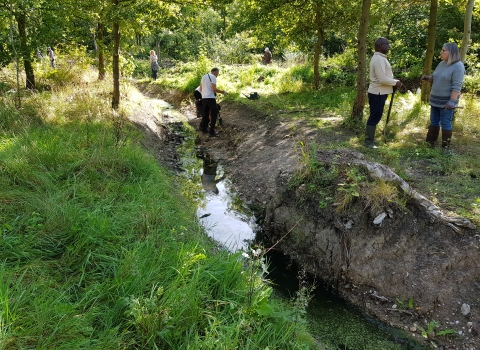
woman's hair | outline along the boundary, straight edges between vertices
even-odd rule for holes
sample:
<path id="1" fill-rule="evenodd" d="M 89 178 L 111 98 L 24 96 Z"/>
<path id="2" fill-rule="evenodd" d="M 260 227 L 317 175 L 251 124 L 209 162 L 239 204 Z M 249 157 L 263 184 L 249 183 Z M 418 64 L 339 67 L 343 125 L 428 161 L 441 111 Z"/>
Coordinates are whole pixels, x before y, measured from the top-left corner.
<path id="1" fill-rule="evenodd" d="M 456 43 L 446 43 L 442 46 L 445 47 L 447 51 L 448 49 L 449 54 L 447 64 L 450 65 L 461 60 L 460 52 Z"/>
<path id="2" fill-rule="evenodd" d="M 151 53 L 155 54 L 155 51 L 154 50 L 150 50 L 150 54 L 153 54 Z"/>

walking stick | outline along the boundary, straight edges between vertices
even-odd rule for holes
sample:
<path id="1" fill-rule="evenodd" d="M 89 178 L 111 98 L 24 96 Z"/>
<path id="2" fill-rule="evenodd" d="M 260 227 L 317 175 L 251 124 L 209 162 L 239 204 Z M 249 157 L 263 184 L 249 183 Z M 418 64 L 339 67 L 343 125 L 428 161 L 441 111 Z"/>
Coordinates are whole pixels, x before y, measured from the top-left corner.
<path id="1" fill-rule="evenodd" d="M 393 91 L 391 97 L 389 108 L 388 110 L 386 122 L 384 127 L 383 134 L 384 143 L 387 143 L 386 138 L 386 131 L 390 116 L 393 103 L 395 93 L 397 88 L 395 87 L 397 86 L 393 86 Z"/>

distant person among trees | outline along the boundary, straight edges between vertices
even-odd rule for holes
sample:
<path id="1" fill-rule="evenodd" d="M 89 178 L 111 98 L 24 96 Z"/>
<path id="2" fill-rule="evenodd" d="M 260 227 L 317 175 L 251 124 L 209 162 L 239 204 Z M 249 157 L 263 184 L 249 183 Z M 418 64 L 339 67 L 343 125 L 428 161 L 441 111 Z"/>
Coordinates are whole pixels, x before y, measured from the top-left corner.
<path id="1" fill-rule="evenodd" d="M 40 49 L 37 49 L 37 56 L 38 60 L 43 60 L 44 57 L 43 54 Z"/>
<path id="2" fill-rule="evenodd" d="M 154 50 L 150 50 L 150 62 L 152 75 L 152 79 L 155 80 L 157 79 L 157 74 L 159 69 L 158 58 Z"/>
<path id="3" fill-rule="evenodd" d="M 52 48 L 51 47 L 47 47 L 47 55 L 49 56 L 50 62 L 50 66 L 53 68 L 55 68 L 55 63 L 54 65 L 55 59 L 55 54 Z"/>
<path id="4" fill-rule="evenodd" d="M 456 43 L 445 43 L 442 48 L 440 54 L 441 61 L 431 76 L 422 74 L 421 81 L 426 81 L 432 84 L 430 98 L 430 123 L 425 141 L 429 143 L 430 147 L 434 147 L 439 136 L 440 128 L 442 129 L 442 149 L 449 149 L 451 140 L 453 127 L 452 122 L 455 108 L 457 108 L 465 73 L 465 67 L 461 60 L 460 52 Z"/>
<path id="5" fill-rule="evenodd" d="M 225 95 L 228 93 L 224 90 L 218 89 L 216 83 L 216 79 L 219 74 L 219 68 L 213 68 L 210 73 L 204 75 L 201 80 L 200 86 L 200 90 L 202 97 L 203 111 L 202 120 L 200 124 L 200 128 L 204 133 L 208 132 L 210 137 L 214 137 L 219 135 L 215 131 L 215 126 L 218 114 L 218 110 L 215 93 L 221 93 Z M 209 117 L 210 115 L 210 130 L 208 130 Z"/>
<path id="6" fill-rule="evenodd" d="M 264 49 L 266 50 L 265 51 L 262 59 L 262 63 L 265 65 L 270 64 L 272 59 L 272 54 L 269 49 L 268 47 Z"/>
<path id="7" fill-rule="evenodd" d="M 375 134 L 376 128 L 382 117 L 386 101 L 388 94 L 393 93 L 393 88 L 395 85 L 398 89 L 403 84 L 398 80 L 394 79 L 393 75 L 392 68 L 386 56 L 390 48 L 389 42 L 386 38 L 380 37 L 375 42 L 375 51 L 370 63 L 370 82 L 368 90 L 368 97 L 370 109 L 370 114 L 366 124 L 364 145 L 369 148 L 377 148 L 374 143 Z"/>

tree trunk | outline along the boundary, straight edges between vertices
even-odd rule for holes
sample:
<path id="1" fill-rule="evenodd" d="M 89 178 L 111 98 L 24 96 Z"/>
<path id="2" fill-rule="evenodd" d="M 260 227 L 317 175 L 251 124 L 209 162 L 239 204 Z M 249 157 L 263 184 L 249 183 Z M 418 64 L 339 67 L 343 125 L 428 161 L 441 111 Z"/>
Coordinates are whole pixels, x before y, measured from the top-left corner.
<path id="1" fill-rule="evenodd" d="M 321 25 L 321 3 L 317 3 L 315 18 L 317 33 L 317 41 L 315 46 L 314 59 L 314 85 L 315 89 L 318 89 L 320 84 L 319 67 L 319 62 L 320 56 L 323 40 L 323 29 Z"/>
<path id="2" fill-rule="evenodd" d="M 159 64 L 161 62 L 160 49 L 161 49 L 160 44 L 160 39 L 158 33 L 159 32 L 156 32 L 155 36 L 155 40 L 156 46 L 155 44 L 157 55 L 158 60 Z"/>
<path id="3" fill-rule="evenodd" d="M 30 56 L 30 53 L 27 45 L 26 22 L 26 16 L 24 11 L 21 11 L 17 13 L 16 12 L 15 17 L 17 22 L 20 41 L 20 51 L 23 58 L 24 67 L 26 76 L 26 89 L 35 90 L 35 78 Z"/>
<path id="4" fill-rule="evenodd" d="M 96 44 L 98 55 L 98 79 L 102 81 L 105 77 L 105 69 L 104 52 L 103 31 L 104 29 L 103 24 L 100 20 L 97 26 L 97 44 Z"/>
<path id="5" fill-rule="evenodd" d="M 367 90 L 366 73 L 366 54 L 367 36 L 371 4 L 371 0 L 363 0 L 362 7 L 362 11 L 359 26 L 358 38 L 357 67 L 358 70 L 357 75 L 357 94 L 354 103 L 351 118 L 357 120 L 361 120 L 363 117 Z"/>
<path id="6" fill-rule="evenodd" d="M 434 52 L 435 41 L 436 27 L 437 20 L 436 20 L 438 8 L 438 0 L 431 0 L 430 11 L 429 23 L 428 30 L 428 37 L 427 48 L 424 63 L 423 70 L 423 74 L 431 75 L 432 70 L 432 63 Z M 430 91 L 431 87 L 429 83 L 423 80 L 421 90 L 421 101 L 425 103 L 429 102 Z"/>
<path id="7" fill-rule="evenodd" d="M 475 0 L 468 0 L 468 2 L 466 6 L 465 17 L 464 26 L 464 30 L 462 44 L 460 50 L 460 54 L 462 62 L 465 62 L 466 54 L 467 52 L 470 39 L 471 30 L 472 14 L 475 2 Z"/>
<path id="8" fill-rule="evenodd" d="M 120 78 L 119 63 L 119 57 L 120 35 L 120 28 L 119 21 L 117 18 L 113 24 L 113 34 L 114 48 L 112 66 L 113 84 L 112 109 L 118 109 L 120 102 L 120 86 L 119 82 Z"/>

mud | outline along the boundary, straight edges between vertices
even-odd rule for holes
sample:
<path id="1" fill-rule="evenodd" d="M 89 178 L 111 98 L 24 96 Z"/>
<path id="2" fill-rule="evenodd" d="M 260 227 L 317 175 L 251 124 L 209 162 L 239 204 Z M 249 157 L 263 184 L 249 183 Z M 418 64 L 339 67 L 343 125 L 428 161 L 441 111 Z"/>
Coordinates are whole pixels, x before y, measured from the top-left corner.
<path id="1" fill-rule="evenodd" d="M 456 232 L 444 222 L 427 214 L 413 202 L 406 200 L 405 206 L 392 206 L 380 226 L 373 223 L 375 216 L 362 201 L 353 201 L 346 211 L 338 212 L 326 189 L 322 198 L 301 186 L 290 186 L 292 177 L 302 165 L 302 154 L 300 145 L 314 142 L 319 145 L 317 160 L 329 167 L 332 161 L 343 169 L 339 174 L 345 174 L 353 159 L 362 159 L 361 152 L 341 149 L 328 150 L 330 138 L 343 141 L 355 136 L 346 130 L 322 134 L 321 130 L 312 130 L 305 122 L 281 117 L 281 111 L 260 112 L 248 106 L 224 102 L 222 106 L 223 125 L 217 128 L 220 135 L 213 139 L 199 131 L 197 143 L 206 149 L 225 168 L 225 174 L 232 182 L 235 190 L 263 219 L 263 227 L 267 236 L 266 247 L 274 247 L 305 268 L 319 281 L 344 298 L 359 306 L 367 313 L 395 327 L 408 330 L 415 339 L 426 345 L 443 349 L 480 349 L 479 325 L 480 289 L 480 236 L 477 230 L 462 228 Z M 181 141 L 171 127 L 160 126 L 158 133 L 147 131 L 137 117 L 137 124 L 145 131 L 145 146 L 154 152 L 160 162 L 175 171 L 180 171 L 174 149 Z M 196 118 L 193 103 L 183 103 L 181 110 L 190 124 L 197 130 L 200 120 Z M 428 340 L 422 337 L 421 330 L 428 328 L 428 323 L 435 320 L 441 324 Z M 157 126 L 167 122 L 169 117 L 154 115 L 147 108 L 142 111 L 143 119 L 156 118 Z M 340 119 L 330 116 L 317 116 L 324 123 L 334 125 L 340 123 Z M 464 317 L 461 311 L 462 303 L 470 306 L 470 313 Z M 457 336 L 437 334 L 442 330 L 456 330 Z M 335 186 L 345 179 L 339 177 Z"/>

